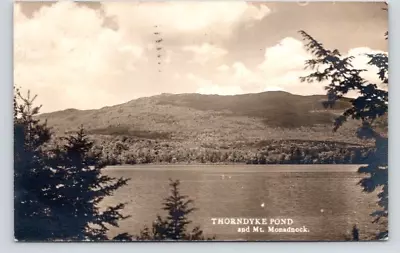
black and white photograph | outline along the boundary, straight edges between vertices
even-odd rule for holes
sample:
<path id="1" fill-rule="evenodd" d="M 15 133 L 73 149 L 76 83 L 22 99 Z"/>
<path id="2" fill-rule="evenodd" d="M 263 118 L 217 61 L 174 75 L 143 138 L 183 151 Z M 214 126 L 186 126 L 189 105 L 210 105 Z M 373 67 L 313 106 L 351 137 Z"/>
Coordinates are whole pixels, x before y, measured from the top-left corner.
<path id="1" fill-rule="evenodd" d="M 269 241 L 385 241 L 389 239 L 388 218 L 388 37 L 388 4 L 384 2 L 322 2 L 300 1 L 287 2 L 213 1 L 125 1 L 73 2 L 15 1 L 13 14 L 14 156 L 14 237 L 16 242 L 52 242 Z"/>

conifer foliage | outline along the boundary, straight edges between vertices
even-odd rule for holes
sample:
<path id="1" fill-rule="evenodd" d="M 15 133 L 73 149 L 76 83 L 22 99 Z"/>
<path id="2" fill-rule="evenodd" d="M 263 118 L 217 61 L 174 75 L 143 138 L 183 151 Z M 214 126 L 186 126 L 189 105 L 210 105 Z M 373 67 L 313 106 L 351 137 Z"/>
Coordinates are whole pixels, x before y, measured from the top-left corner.
<path id="1" fill-rule="evenodd" d="M 369 164 L 359 168 L 359 172 L 367 175 L 359 183 L 365 192 L 373 192 L 377 189 L 379 198 L 378 205 L 382 208 L 371 215 L 376 217 L 375 222 L 388 217 L 388 140 L 387 133 L 378 128 L 382 122 L 387 126 L 388 100 L 388 55 L 383 53 L 366 55 L 370 58 L 369 64 L 377 67 L 378 71 L 377 74 L 382 83 L 377 84 L 363 78 L 361 74 L 367 70 L 355 68 L 352 64 L 355 56 L 343 56 L 337 49 L 333 50 L 326 49 L 323 45 L 310 35 L 303 31 L 299 31 L 307 43 L 306 48 L 315 57 L 306 61 L 305 68 L 313 71 L 307 76 L 301 78 L 301 82 L 322 82 L 327 84 L 326 86 L 328 101 L 331 104 L 343 97 L 351 91 L 355 92 L 359 95 L 351 101 L 351 107 L 347 109 L 338 117 L 334 123 L 334 131 L 338 130 L 348 119 L 355 119 L 361 121 L 361 125 L 356 134 L 359 138 L 371 139 L 375 140 L 375 149 L 369 160 Z M 384 230 L 378 236 L 378 238 L 384 238 L 388 236 L 388 231 Z"/>
<path id="2" fill-rule="evenodd" d="M 193 222 L 187 217 L 197 209 L 192 207 L 193 201 L 186 196 L 180 194 L 179 189 L 180 181 L 178 180 L 174 181 L 170 179 L 170 185 L 171 191 L 169 196 L 165 200 L 163 204 L 163 210 L 167 211 L 167 216 L 164 218 L 158 215 L 151 228 L 145 226 L 144 228 L 137 237 L 137 240 L 181 240 L 188 241 L 207 240 L 211 240 L 215 238 L 205 238 L 201 229 L 197 226 L 190 231 L 188 225 Z"/>
<path id="3" fill-rule="evenodd" d="M 118 226 L 118 221 L 127 217 L 120 214 L 124 204 L 120 204 L 100 210 L 98 205 L 102 200 L 127 183 L 128 179 L 118 178 L 112 178 L 101 173 L 104 167 L 101 163 L 100 154 L 92 152 L 93 143 L 88 139 L 82 127 L 75 135 L 69 136 L 63 139 L 63 146 L 48 147 L 53 136 L 46 124 L 38 121 L 35 116 L 39 113 L 40 108 L 33 105 L 36 96 L 31 98 L 29 91 L 26 98 L 22 96 L 19 90 L 15 88 L 14 101 L 14 203 L 15 239 L 20 240 L 69 240 L 108 240 L 107 234 L 108 226 Z M 122 234 L 113 239 L 119 240 L 131 238 L 128 234 Z"/>
<path id="4" fill-rule="evenodd" d="M 127 183 L 128 179 L 118 178 L 120 179 L 112 178 L 102 173 L 103 165 L 101 161 L 100 153 L 93 152 L 93 142 L 89 140 L 82 126 L 75 135 L 69 136 L 64 139 L 65 143 L 58 151 L 53 168 L 56 168 L 54 176 L 62 181 L 62 185 L 58 187 L 59 196 L 54 205 L 55 214 L 62 220 L 68 224 L 64 228 L 62 237 L 78 240 L 108 240 L 106 232 L 108 231 L 107 225 L 118 226 L 118 221 L 127 218 L 119 212 L 125 207 L 123 203 L 108 208 L 104 211 L 100 211 L 98 205 L 102 200 Z"/>
<path id="5" fill-rule="evenodd" d="M 51 225 L 49 217 L 51 212 L 48 201 L 54 197 L 55 186 L 52 182 L 52 171 L 46 165 L 46 158 L 42 146 L 50 140 L 51 136 L 50 130 L 44 123 L 40 123 L 35 117 L 38 113 L 40 108 L 32 105 L 37 96 L 31 97 L 29 91 L 26 98 L 22 96 L 19 89 L 15 89 L 14 92 L 14 214 L 15 218 L 14 227 L 15 238 L 18 240 L 27 240 L 43 238 L 51 238 L 56 227 Z"/>

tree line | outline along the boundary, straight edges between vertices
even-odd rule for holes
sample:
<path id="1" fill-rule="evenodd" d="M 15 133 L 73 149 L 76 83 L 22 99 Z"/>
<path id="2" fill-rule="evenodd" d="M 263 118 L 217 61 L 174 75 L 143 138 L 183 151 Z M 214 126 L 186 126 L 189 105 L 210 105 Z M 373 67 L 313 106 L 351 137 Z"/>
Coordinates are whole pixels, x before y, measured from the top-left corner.
<path id="1" fill-rule="evenodd" d="M 176 163 L 191 164 L 231 164 L 235 163 L 248 164 L 364 164 L 369 163 L 372 158 L 375 151 L 375 146 L 346 145 L 333 142 L 311 141 L 294 141 L 289 140 L 281 141 L 271 141 L 259 144 L 259 148 L 240 147 L 238 148 L 225 148 L 208 146 L 204 147 L 188 148 L 177 142 L 164 143 L 156 140 L 137 140 L 133 138 L 123 137 L 113 137 L 103 141 L 98 141 L 96 148 L 101 154 L 102 160 L 108 165 L 125 165 L 148 164 L 172 164 Z"/>

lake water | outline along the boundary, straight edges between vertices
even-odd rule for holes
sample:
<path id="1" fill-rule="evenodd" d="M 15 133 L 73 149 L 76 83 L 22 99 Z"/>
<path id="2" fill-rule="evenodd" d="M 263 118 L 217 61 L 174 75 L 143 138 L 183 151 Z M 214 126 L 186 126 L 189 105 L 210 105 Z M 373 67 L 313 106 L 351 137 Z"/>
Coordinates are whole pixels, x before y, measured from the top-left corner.
<path id="1" fill-rule="evenodd" d="M 137 235 L 144 225 L 151 225 L 157 214 L 165 214 L 161 209 L 163 199 L 169 195 L 169 179 L 179 179 L 181 183 L 181 194 L 187 195 L 194 200 L 194 205 L 199 209 L 190 216 L 195 225 L 200 225 L 206 235 L 215 235 L 218 240 L 343 240 L 349 235 L 354 224 L 359 227 L 361 239 L 376 233 L 377 226 L 371 223 L 372 218 L 369 214 L 376 209 L 376 194 L 363 193 L 361 187 L 357 184 L 362 176 L 356 172 L 359 166 L 355 165 L 219 165 L 178 165 L 158 166 L 151 165 L 147 166 L 124 166 L 108 167 L 105 171 L 109 176 L 131 178 L 128 185 L 120 189 L 111 197 L 106 198 L 103 202 L 103 206 L 123 202 L 127 203 L 123 213 L 132 216 L 120 223 L 120 228 L 111 228 L 110 235 L 126 232 Z M 213 225 L 211 218 L 221 217 L 266 218 L 269 222 L 271 218 L 286 218 L 294 220 L 291 227 L 306 227 L 310 231 L 306 233 L 276 233 L 268 232 L 268 225 L 260 226 L 266 232 L 238 232 L 238 228 L 246 228 L 248 225 Z M 289 227 L 280 225 L 275 227 Z"/>

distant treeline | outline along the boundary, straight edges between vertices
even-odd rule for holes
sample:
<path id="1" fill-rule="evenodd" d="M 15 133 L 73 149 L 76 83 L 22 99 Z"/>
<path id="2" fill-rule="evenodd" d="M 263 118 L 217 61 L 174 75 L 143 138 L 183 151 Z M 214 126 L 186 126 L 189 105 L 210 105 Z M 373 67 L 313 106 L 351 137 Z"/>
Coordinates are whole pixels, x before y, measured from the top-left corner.
<path id="1" fill-rule="evenodd" d="M 105 165 L 140 164 L 181 163 L 216 164 L 221 163 L 272 164 L 361 164 L 368 163 L 371 159 L 374 151 L 373 147 L 366 147 L 335 142 L 285 140 L 275 140 L 259 142 L 255 144 L 227 145 L 203 145 L 190 147 L 188 144 L 177 142 L 167 142 L 151 140 L 137 140 L 125 137 L 119 137 L 105 140 L 98 140 L 96 147 L 96 152 L 100 152 Z"/>

